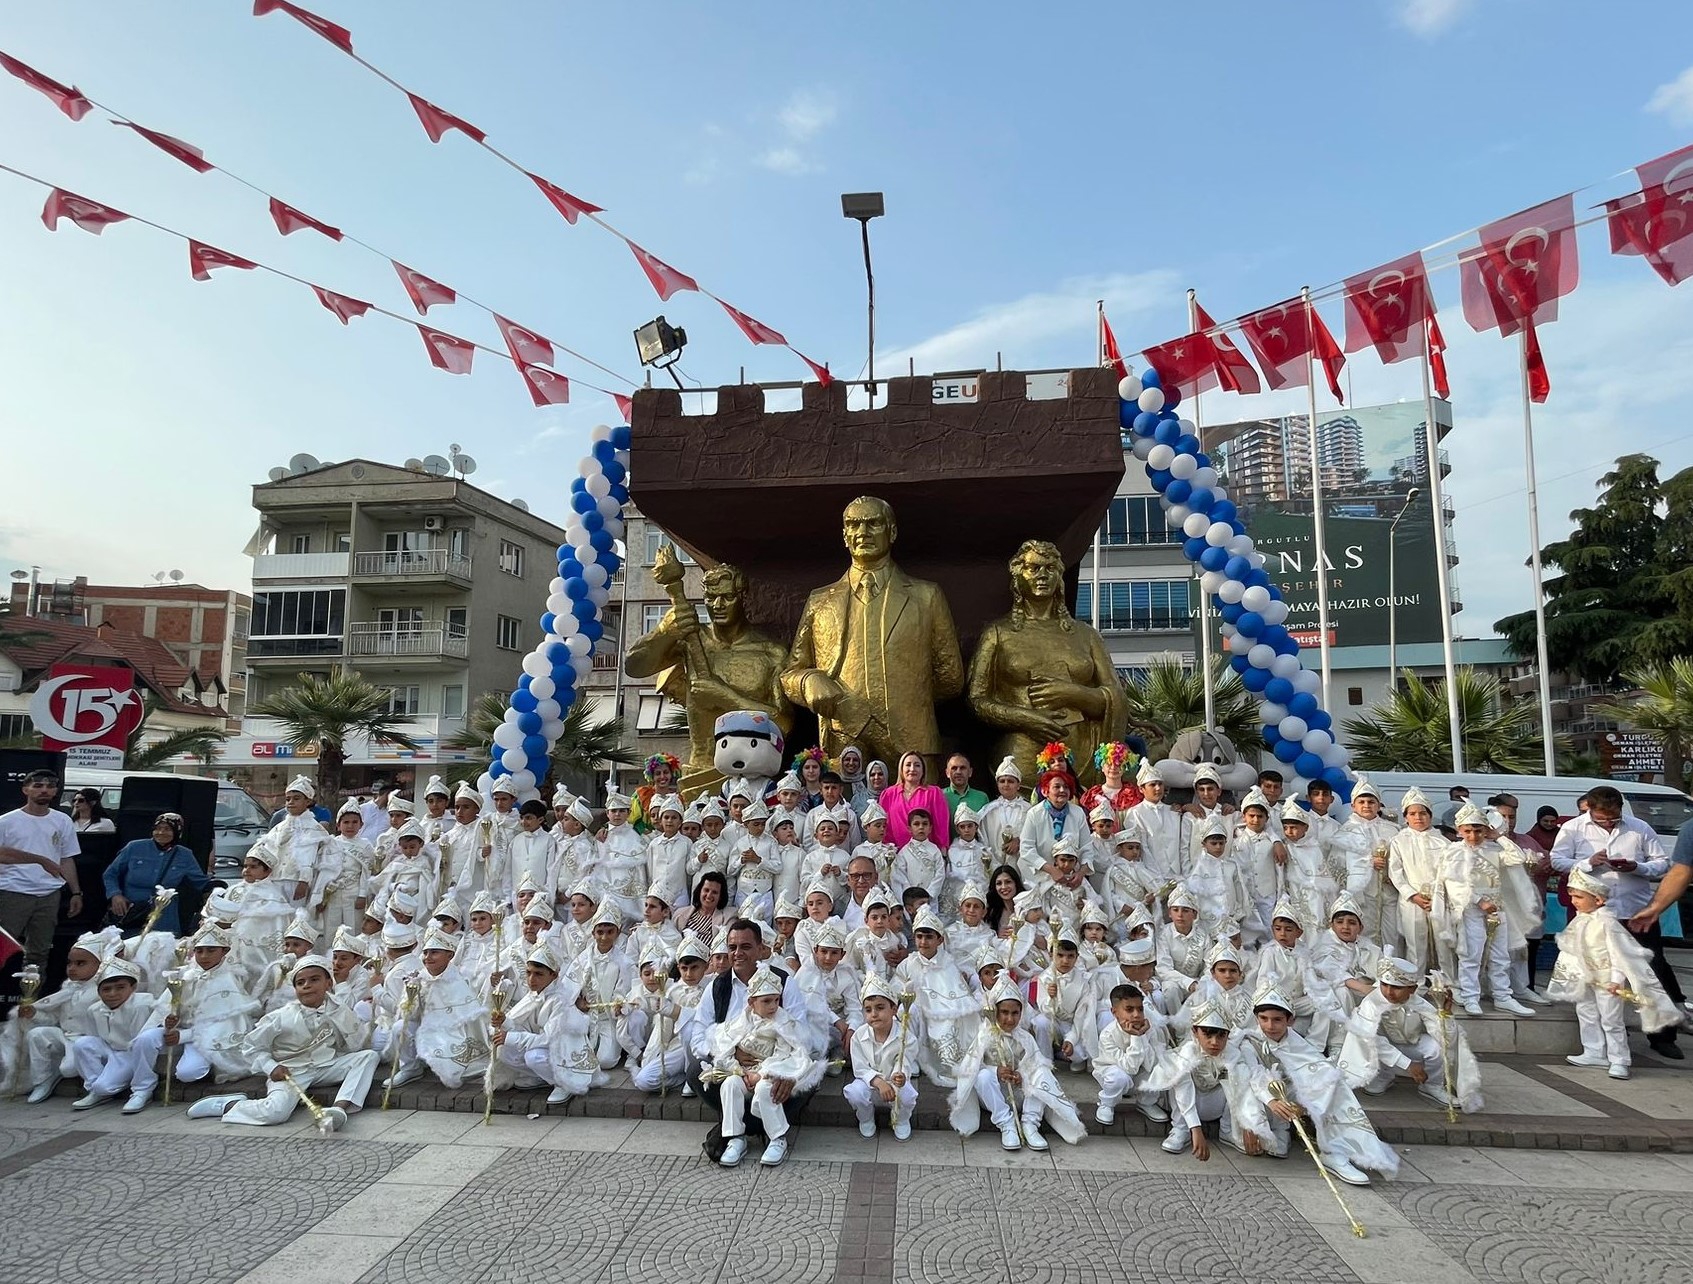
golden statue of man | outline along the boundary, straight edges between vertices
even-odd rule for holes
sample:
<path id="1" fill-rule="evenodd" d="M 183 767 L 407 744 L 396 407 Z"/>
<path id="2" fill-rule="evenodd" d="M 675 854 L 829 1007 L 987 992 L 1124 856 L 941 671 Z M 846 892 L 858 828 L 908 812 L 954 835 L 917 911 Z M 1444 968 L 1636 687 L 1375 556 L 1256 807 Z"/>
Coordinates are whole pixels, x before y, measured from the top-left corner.
<path id="1" fill-rule="evenodd" d="M 810 593 L 781 679 L 788 699 L 817 713 L 823 750 L 832 758 L 848 745 L 857 745 L 867 758 L 893 763 L 907 750 L 926 755 L 935 769 L 940 743 L 934 704 L 963 690 L 964 670 L 954 623 L 940 586 L 908 576 L 890 559 L 898 528 L 891 506 L 877 497 L 858 497 L 843 510 L 843 537 L 852 565 L 838 581 Z"/>
<path id="2" fill-rule="evenodd" d="M 781 675 L 787 655 L 786 647 L 748 623 L 745 610 L 746 577 L 738 567 L 722 563 L 704 574 L 705 603 L 710 626 L 701 626 L 693 604 L 680 594 L 681 566 L 667 545 L 660 548 L 653 569 L 654 578 L 670 592 L 673 604 L 655 629 L 628 647 L 624 672 L 636 679 L 665 673 L 659 689 L 684 704 L 689 728 L 689 770 L 712 770 L 714 723 L 721 714 L 742 709 L 769 712 L 785 734 L 792 728 L 793 710 L 782 690 Z"/>
<path id="3" fill-rule="evenodd" d="M 1070 614 L 1064 595 L 1062 554 L 1050 541 L 1027 540 L 1010 560 L 1012 607 L 1009 616 L 986 625 L 970 665 L 968 699 L 981 720 L 1003 730 L 997 752 L 1013 757 L 1028 779 L 1034 778 L 1036 753 L 1049 741 L 1063 741 L 1079 764 L 1088 764 L 1097 744 L 1121 738 L 1126 724 L 1127 702 L 1101 634 Z"/>

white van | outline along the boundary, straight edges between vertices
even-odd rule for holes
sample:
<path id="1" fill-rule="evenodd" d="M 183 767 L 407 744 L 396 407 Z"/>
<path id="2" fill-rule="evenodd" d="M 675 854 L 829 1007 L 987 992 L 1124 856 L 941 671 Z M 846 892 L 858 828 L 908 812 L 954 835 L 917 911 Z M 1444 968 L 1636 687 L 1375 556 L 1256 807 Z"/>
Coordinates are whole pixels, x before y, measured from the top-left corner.
<path id="1" fill-rule="evenodd" d="M 214 818 L 213 876 L 232 882 L 239 878 L 241 861 L 245 854 L 270 827 L 269 814 L 249 794 L 231 782 L 219 779 Z M 183 773 L 113 771 L 67 768 L 60 802 L 68 809 L 70 795 L 79 789 L 92 788 L 100 790 L 102 807 L 114 817 L 120 805 L 123 781 L 132 776 L 176 777 Z"/>
<path id="2" fill-rule="evenodd" d="M 1459 784 L 1469 789 L 1471 801 L 1484 808 L 1488 798 L 1506 792 L 1519 799 L 1518 831 L 1532 826 L 1537 808 L 1546 805 L 1556 807 L 1560 816 L 1570 817 L 1578 813 L 1577 800 L 1591 788 L 1607 784 L 1622 793 L 1628 813 L 1648 823 L 1660 836 L 1666 848 L 1672 847 L 1682 824 L 1693 819 L 1693 800 L 1686 793 L 1666 786 L 1584 777 L 1556 777 L 1477 773 L 1366 772 L 1369 780 L 1382 794 L 1384 805 L 1396 812 L 1399 796 L 1413 784 L 1427 795 L 1438 819 L 1448 807 L 1448 791 Z"/>

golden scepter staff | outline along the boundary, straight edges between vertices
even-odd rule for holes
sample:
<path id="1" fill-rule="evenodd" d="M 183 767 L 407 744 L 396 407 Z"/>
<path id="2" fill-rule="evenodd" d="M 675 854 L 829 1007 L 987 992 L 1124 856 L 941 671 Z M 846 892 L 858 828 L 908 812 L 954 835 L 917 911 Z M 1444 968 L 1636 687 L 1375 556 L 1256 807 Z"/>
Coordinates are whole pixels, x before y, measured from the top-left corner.
<path id="1" fill-rule="evenodd" d="M 1450 1023 L 1453 1019 L 1451 1010 L 1453 996 L 1450 983 L 1441 971 L 1437 969 L 1430 972 L 1428 988 L 1431 998 L 1437 995 L 1436 1009 L 1441 1038 L 1443 1061 L 1443 1086 L 1447 1097 L 1446 1114 L 1449 1123 L 1455 1123 L 1459 1120 L 1455 1100 L 1455 1073 L 1453 1061 Z"/>
<path id="2" fill-rule="evenodd" d="M 177 896 L 175 889 L 155 885 L 155 893 L 152 905 L 138 935 L 131 939 L 138 950 L 140 944 L 154 928 L 166 909 Z"/>
<path id="3" fill-rule="evenodd" d="M 997 1007 L 987 1009 L 986 1018 L 994 1023 L 996 1046 L 999 1056 L 997 1064 L 1016 1073 L 1018 1060 L 1015 1045 L 1009 1042 L 1004 1032 L 997 1026 Z M 1005 1093 L 1013 1116 L 1014 1125 L 1020 1146 L 1026 1146 L 1027 1140 L 1022 1121 L 1021 1107 L 1016 1094 L 1016 1085 L 1011 1079 L 1003 1080 Z"/>
<path id="4" fill-rule="evenodd" d="M 421 979 L 414 976 L 406 980 L 403 989 L 403 996 L 390 1031 L 393 1049 L 390 1065 L 390 1073 L 384 1088 L 381 1110 L 389 1109 L 395 1079 L 397 1075 L 406 1027 L 413 1009 L 421 994 Z"/>
<path id="5" fill-rule="evenodd" d="M 899 1036 L 900 1040 L 897 1052 L 895 1071 L 896 1075 L 903 1076 L 905 1072 L 905 1061 L 907 1034 L 910 1010 L 915 1000 L 914 990 L 906 989 L 899 997 Z M 900 1094 L 903 1084 L 895 1085 L 895 1095 L 890 1112 L 890 1124 L 897 1126 L 899 1115 Z"/>
<path id="6" fill-rule="evenodd" d="M 329 1111 L 314 1100 L 285 1067 L 280 1067 L 284 1073 L 283 1080 L 293 1091 L 312 1117 L 319 1134 L 327 1137 L 334 1130 Z"/>
<path id="7" fill-rule="evenodd" d="M 492 1041 L 492 1034 L 498 1033 L 504 1020 L 506 1001 L 508 993 L 508 981 L 503 979 L 492 986 L 489 997 L 491 1010 L 490 1023 L 491 1032 L 488 1061 L 484 1077 L 484 1088 L 485 1104 L 482 1121 L 485 1126 L 491 1123 L 497 1049 Z"/>
<path id="8" fill-rule="evenodd" d="M 25 1017 L 23 1009 L 32 1009 L 41 988 L 42 975 L 38 966 L 32 963 L 24 967 L 18 975 L 20 996 L 19 1001 L 17 1029 L 20 1046 L 17 1077 L 7 1086 L 7 1097 L 15 1097 L 23 1093 L 23 1081 L 28 1077 L 27 1032 L 24 1028 L 33 1018 L 33 1012 Z"/>
<path id="9" fill-rule="evenodd" d="M 1384 936 L 1386 903 L 1388 882 L 1386 868 L 1386 861 L 1389 850 L 1388 844 L 1377 840 L 1372 851 L 1372 864 L 1375 877 L 1378 907 L 1375 943 L 1385 950 Z M 1383 862 L 1379 867 L 1373 866 L 1376 860 Z"/>
<path id="10" fill-rule="evenodd" d="M 1351 1211 L 1306 1128 L 1302 1118 L 1303 1108 L 1289 1096 L 1286 1085 L 1279 1080 L 1271 1079 L 1268 1085 L 1268 1091 L 1275 1100 L 1291 1107 L 1295 1113 L 1290 1122 L 1315 1163 L 1319 1172 L 1348 1220 L 1352 1233 L 1359 1238 L 1367 1237 L 1367 1230 Z"/>
<path id="11" fill-rule="evenodd" d="M 184 985 L 183 976 L 177 975 L 166 978 L 166 985 L 169 996 L 169 1015 L 173 1018 L 178 1017 Z M 167 1045 L 165 1052 L 165 1070 L 162 1103 L 167 1106 L 171 1104 L 175 1054 L 175 1045 Z"/>

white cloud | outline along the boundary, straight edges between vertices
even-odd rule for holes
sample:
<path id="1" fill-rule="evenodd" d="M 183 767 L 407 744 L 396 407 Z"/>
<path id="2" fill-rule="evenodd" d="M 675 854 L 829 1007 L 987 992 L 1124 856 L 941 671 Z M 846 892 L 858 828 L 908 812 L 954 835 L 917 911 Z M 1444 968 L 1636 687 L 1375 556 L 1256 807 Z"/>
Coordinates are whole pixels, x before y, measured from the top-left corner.
<path id="1" fill-rule="evenodd" d="M 777 111 L 774 122 L 781 139 L 756 156 L 755 162 L 761 167 L 786 176 L 814 172 L 820 168 L 808 145 L 838 118 L 838 104 L 832 95 L 819 91 L 802 90 L 794 93 Z"/>
<path id="2" fill-rule="evenodd" d="M 780 146 L 768 150 L 759 156 L 757 162 L 761 167 L 783 174 L 795 175 L 814 171 L 817 167 L 795 147 L 787 146 Z"/>
<path id="3" fill-rule="evenodd" d="M 1473 4 L 1473 0 L 1395 0 L 1399 23 L 1414 34 L 1424 38 L 1434 38 L 1451 28 Z"/>
<path id="4" fill-rule="evenodd" d="M 1664 115 L 1673 123 L 1679 125 L 1693 124 L 1693 67 L 1690 67 L 1674 80 L 1657 87 L 1645 106 L 1647 111 Z"/>

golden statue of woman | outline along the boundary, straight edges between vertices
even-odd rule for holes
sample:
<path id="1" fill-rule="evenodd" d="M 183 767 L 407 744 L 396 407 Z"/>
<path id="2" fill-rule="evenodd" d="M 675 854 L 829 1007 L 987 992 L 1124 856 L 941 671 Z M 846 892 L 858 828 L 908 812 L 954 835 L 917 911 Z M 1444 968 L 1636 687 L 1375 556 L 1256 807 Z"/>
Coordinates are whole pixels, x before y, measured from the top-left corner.
<path id="1" fill-rule="evenodd" d="M 1010 560 L 1012 609 L 1009 615 L 986 625 L 970 666 L 967 691 L 971 707 L 984 722 L 1002 729 L 998 752 L 1013 757 L 1028 780 L 1036 777 L 1036 754 L 1049 741 L 1065 741 L 1078 764 L 1089 764 L 1095 745 L 1123 737 L 1127 713 L 1125 696 L 1100 633 L 1071 615 L 1064 597 L 1062 555 L 1049 541 L 1024 541 Z"/>

